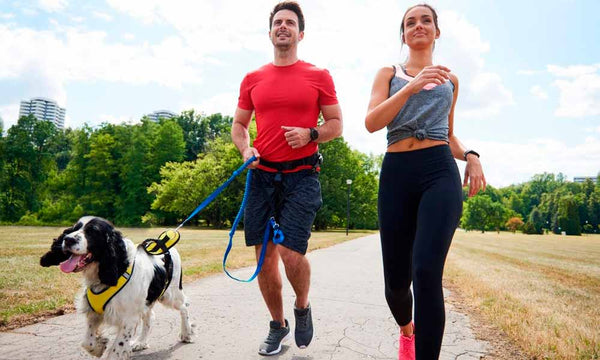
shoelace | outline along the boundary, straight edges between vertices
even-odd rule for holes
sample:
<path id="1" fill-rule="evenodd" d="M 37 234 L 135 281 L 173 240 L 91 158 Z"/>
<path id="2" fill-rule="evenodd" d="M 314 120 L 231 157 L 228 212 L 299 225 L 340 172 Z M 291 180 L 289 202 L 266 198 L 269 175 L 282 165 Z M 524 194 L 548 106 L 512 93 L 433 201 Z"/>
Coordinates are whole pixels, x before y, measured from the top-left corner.
<path id="1" fill-rule="evenodd" d="M 270 329 L 267 339 L 264 341 L 268 344 L 276 344 L 278 341 L 279 336 L 278 332 L 280 331 L 284 331 L 285 328 L 282 328 L 278 329 Z"/>
<path id="2" fill-rule="evenodd" d="M 306 314 L 302 315 L 299 316 L 298 319 L 299 324 L 301 328 L 305 328 L 308 327 L 308 312 L 307 310 Z"/>

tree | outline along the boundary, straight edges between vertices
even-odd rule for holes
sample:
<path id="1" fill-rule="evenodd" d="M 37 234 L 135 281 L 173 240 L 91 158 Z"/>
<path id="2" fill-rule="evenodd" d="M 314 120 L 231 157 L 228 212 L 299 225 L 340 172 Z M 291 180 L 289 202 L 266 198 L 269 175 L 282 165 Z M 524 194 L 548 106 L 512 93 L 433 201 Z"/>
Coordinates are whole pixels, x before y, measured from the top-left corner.
<path id="1" fill-rule="evenodd" d="M 565 231 L 567 235 L 581 235 L 581 229 L 577 203 L 576 203 L 574 195 L 568 195 L 562 197 L 559 204 L 557 215 L 558 226 L 560 227 L 559 231 Z"/>
<path id="2" fill-rule="evenodd" d="M 51 167 L 51 157 L 47 150 L 48 139 L 57 131 L 51 123 L 44 121 L 39 121 L 32 115 L 20 117 L 17 123 L 9 129 L 3 141 L 3 164 L 0 188 L 0 220 L 15 222 L 28 211 L 35 211 L 40 207 L 39 196 L 44 190 L 43 184 Z"/>
<path id="3" fill-rule="evenodd" d="M 520 217 L 511 217 L 507 222 L 505 225 L 508 230 L 514 233 L 522 227 L 524 223 Z"/>
<path id="4" fill-rule="evenodd" d="M 534 207 L 529 216 L 528 223 L 532 223 L 534 233 L 539 234 L 543 234 L 544 221 L 541 213 L 538 209 L 537 207 Z"/>
<path id="5" fill-rule="evenodd" d="M 491 212 L 492 202 L 489 196 L 485 195 L 477 195 L 470 198 L 465 202 L 461 222 L 462 227 L 467 230 L 480 230 L 482 233 L 486 230 L 486 226 L 488 222 L 488 217 Z"/>

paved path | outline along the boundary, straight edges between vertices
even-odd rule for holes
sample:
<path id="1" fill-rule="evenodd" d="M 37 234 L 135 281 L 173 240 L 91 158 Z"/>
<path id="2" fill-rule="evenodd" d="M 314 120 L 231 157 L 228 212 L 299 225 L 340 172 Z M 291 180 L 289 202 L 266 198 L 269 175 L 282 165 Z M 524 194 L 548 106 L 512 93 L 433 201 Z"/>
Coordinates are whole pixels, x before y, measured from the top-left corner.
<path id="1" fill-rule="evenodd" d="M 384 299 L 382 273 L 378 235 L 374 235 L 313 252 L 308 255 L 312 265 L 311 301 L 315 328 L 315 336 L 310 346 L 303 350 L 297 348 L 292 339 L 281 353 L 269 359 L 294 360 L 310 360 L 397 359 L 397 346 L 398 330 Z M 178 344 L 179 314 L 160 305 L 155 308 L 156 320 L 150 336 L 151 348 L 135 354 L 133 358 L 141 360 L 178 359 L 231 359 L 235 360 L 266 359 L 256 353 L 260 341 L 266 336 L 269 318 L 256 283 L 244 284 L 235 282 L 221 273 L 186 285 L 184 289 L 192 301 L 191 314 L 196 327 L 196 341 L 192 344 Z M 0 333 L 0 359 L 62 359 L 93 359 L 80 349 L 80 339 L 83 335 L 84 318 L 76 314 L 69 314 L 5 333 Z M 490 347 L 487 343 L 475 340 L 466 316 L 455 311 L 447 303 L 447 321 L 441 359 L 479 359 Z M 284 290 L 284 304 L 287 316 L 293 328 L 293 291 L 285 281 Z M 236 276 L 249 277 L 254 268 L 235 271 Z"/>

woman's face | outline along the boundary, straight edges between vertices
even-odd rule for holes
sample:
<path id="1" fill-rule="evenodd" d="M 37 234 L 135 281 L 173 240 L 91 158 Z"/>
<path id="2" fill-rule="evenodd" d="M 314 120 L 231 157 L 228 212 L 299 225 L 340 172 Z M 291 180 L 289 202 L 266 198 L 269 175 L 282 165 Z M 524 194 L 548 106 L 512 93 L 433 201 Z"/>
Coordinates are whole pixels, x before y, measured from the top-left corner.
<path id="1" fill-rule="evenodd" d="M 438 38 L 440 33 L 434 22 L 432 11 L 428 8 L 423 6 L 418 6 L 408 11 L 404 20 L 404 26 L 403 41 L 412 49 L 422 49 L 432 46 L 433 42 Z"/>

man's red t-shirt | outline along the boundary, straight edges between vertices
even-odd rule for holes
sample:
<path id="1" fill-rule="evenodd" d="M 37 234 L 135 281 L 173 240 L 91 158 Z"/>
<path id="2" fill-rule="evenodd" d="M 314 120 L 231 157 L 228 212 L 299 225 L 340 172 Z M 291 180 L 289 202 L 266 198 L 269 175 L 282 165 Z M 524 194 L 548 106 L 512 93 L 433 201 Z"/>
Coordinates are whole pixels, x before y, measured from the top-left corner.
<path id="1" fill-rule="evenodd" d="M 255 71 L 248 73 L 241 83 L 238 107 L 245 110 L 254 110 L 257 124 L 257 136 L 253 143 L 263 159 L 273 162 L 278 162 L 294 160 L 310 156 L 318 150 L 317 143 L 311 142 L 296 150 L 287 144 L 282 126 L 290 126 L 307 128 L 316 127 L 321 105 L 333 105 L 338 103 L 332 78 L 327 70 L 318 68 L 311 64 L 300 60 L 293 64 L 288 66 L 276 66 L 272 64 L 265 65 Z"/>

